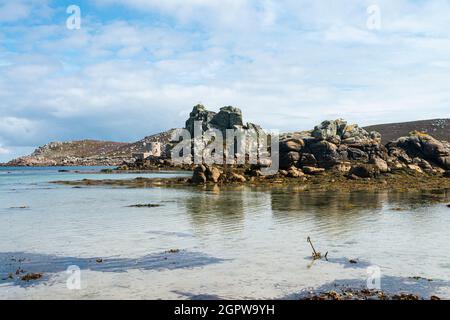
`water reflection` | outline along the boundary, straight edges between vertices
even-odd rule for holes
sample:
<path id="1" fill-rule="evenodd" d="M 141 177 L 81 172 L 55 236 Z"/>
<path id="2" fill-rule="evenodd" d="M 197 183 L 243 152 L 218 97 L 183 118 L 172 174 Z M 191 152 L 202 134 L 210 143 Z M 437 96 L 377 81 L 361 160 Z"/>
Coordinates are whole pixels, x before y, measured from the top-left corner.
<path id="1" fill-rule="evenodd" d="M 284 213 L 313 212 L 317 214 L 331 214 L 340 213 L 349 214 L 353 213 L 364 214 L 368 212 L 372 213 L 382 210 L 385 204 L 392 206 L 396 205 L 411 208 L 415 206 L 423 206 L 435 204 L 441 202 L 445 202 L 450 200 L 450 190 L 420 191 L 414 192 L 376 191 L 333 192 L 329 191 L 320 192 L 298 191 L 290 189 L 285 190 L 274 190 L 271 194 L 271 198 L 272 210 L 276 213 Z"/>
<path id="2" fill-rule="evenodd" d="M 184 205 L 194 227 L 200 228 L 205 225 L 217 224 L 226 228 L 231 227 L 236 230 L 243 227 L 245 217 L 244 202 L 245 189 L 243 187 L 225 191 L 216 186 L 206 190 L 195 193 L 185 199 Z"/>
<path id="3" fill-rule="evenodd" d="M 355 230 L 379 219 L 388 211 L 408 211 L 450 201 L 450 190 L 421 191 L 405 193 L 385 190 L 381 191 L 354 191 L 350 192 L 328 191 L 305 191 L 301 188 L 291 187 L 268 188 L 260 187 L 229 186 L 225 187 L 212 186 L 205 189 L 200 189 L 190 193 L 181 204 L 189 215 L 193 228 L 200 231 L 208 227 L 216 227 L 225 231 L 233 231 L 242 230 L 246 221 L 254 219 L 256 215 L 270 214 L 275 224 L 312 223 L 315 229 L 326 228 L 332 226 L 348 231 Z"/>

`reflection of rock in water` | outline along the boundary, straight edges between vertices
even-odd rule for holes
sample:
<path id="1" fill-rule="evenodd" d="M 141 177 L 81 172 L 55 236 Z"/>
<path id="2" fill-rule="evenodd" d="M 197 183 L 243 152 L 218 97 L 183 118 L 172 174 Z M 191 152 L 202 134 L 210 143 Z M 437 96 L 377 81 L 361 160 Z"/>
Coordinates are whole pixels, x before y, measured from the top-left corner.
<path id="1" fill-rule="evenodd" d="M 397 206 L 401 208 L 410 209 L 423 206 L 432 205 L 438 203 L 446 202 L 450 201 L 450 190 L 441 189 L 439 190 L 432 190 L 412 192 L 404 193 L 406 192 L 399 192 L 395 191 L 389 192 L 388 197 L 388 201 L 391 206 Z"/>
<path id="2" fill-rule="evenodd" d="M 320 214 L 324 213 L 329 214 L 338 214 L 359 213 L 365 211 L 369 211 L 380 210 L 384 201 L 387 199 L 387 192 L 333 192 L 329 191 L 311 192 L 302 191 L 298 192 L 294 192 L 291 190 L 274 190 L 271 194 L 272 198 L 271 201 L 273 210 L 275 214 L 295 214 L 304 212 Z"/>
<path id="3" fill-rule="evenodd" d="M 338 192 L 326 191 L 314 192 L 287 190 L 278 189 L 271 192 L 271 202 L 274 213 L 281 214 L 297 214 L 301 212 L 306 212 L 320 214 L 324 213 L 329 214 L 338 214 L 347 215 L 353 213 L 372 213 L 376 210 L 382 210 L 383 204 L 408 206 L 408 208 L 419 206 L 430 205 L 450 201 L 450 190 L 421 191 L 413 192 L 379 191 L 366 191 Z"/>
<path id="4" fill-rule="evenodd" d="M 244 219 L 244 193 L 247 192 L 244 187 L 222 191 L 218 187 L 207 191 L 198 192 L 187 198 L 185 204 L 187 212 L 190 214 L 194 227 L 207 224 L 212 225 L 216 224 L 238 228 L 243 225 Z"/>

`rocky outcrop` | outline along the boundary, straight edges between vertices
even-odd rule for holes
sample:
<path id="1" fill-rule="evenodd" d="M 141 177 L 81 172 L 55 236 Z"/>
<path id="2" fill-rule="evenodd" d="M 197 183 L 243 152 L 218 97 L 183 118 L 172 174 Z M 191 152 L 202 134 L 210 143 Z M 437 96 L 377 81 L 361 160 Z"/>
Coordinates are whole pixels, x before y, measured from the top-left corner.
<path id="1" fill-rule="evenodd" d="M 212 183 L 214 184 L 219 183 L 242 183 L 248 181 L 244 174 L 239 173 L 230 171 L 229 172 L 225 172 L 217 167 L 205 165 L 197 165 L 193 171 L 193 175 L 191 181 L 194 184 L 203 185 L 201 184 Z"/>
<path id="2" fill-rule="evenodd" d="M 228 106 L 220 109 L 219 113 L 215 115 L 212 119 L 209 124 L 213 127 L 223 130 L 227 129 L 231 129 L 237 127 L 241 127 L 244 125 L 243 122 L 242 112 L 239 108 L 231 107 L 233 106 Z"/>
<path id="3" fill-rule="evenodd" d="M 280 170 L 276 176 L 284 178 L 301 178 L 306 180 L 312 176 L 323 174 L 330 171 L 346 176 L 351 179 L 365 179 L 374 178 L 401 170 L 406 170 L 413 174 L 422 174 L 427 173 L 448 175 L 450 160 L 450 145 L 446 142 L 439 141 L 426 134 L 413 132 L 407 137 L 403 137 L 384 146 L 381 142 L 381 135 L 376 132 L 368 132 L 357 125 L 350 125 L 342 119 L 331 121 L 325 121 L 310 131 L 282 135 L 280 138 L 279 151 Z M 198 183 L 244 182 L 254 178 L 263 179 L 259 166 L 253 166 L 242 175 L 235 172 L 226 174 L 219 170 L 201 166 L 202 169 L 195 169 L 193 182 Z M 230 125 L 230 116 L 223 115 L 221 125 Z M 229 114 L 242 115 L 235 108 L 226 110 Z"/>
<path id="4" fill-rule="evenodd" d="M 194 136 L 194 125 L 196 121 L 198 121 L 202 122 L 202 131 L 206 131 L 211 128 L 210 121 L 211 123 L 212 119 L 216 116 L 216 113 L 211 111 L 206 110 L 205 106 L 199 104 L 199 105 L 194 106 L 185 124 L 185 128 L 189 131 L 192 137 Z"/>
<path id="5" fill-rule="evenodd" d="M 192 182 L 195 184 L 203 184 L 207 182 L 206 173 L 206 166 L 202 165 L 198 165 L 194 170 L 192 178 Z"/>
<path id="6" fill-rule="evenodd" d="M 222 131 L 224 136 L 227 129 L 252 129 L 258 132 L 262 130 L 260 126 L 252 123 L 248 123 L 244 124 L 242 112 L 239 108 L 228 106 L 221 108 L 218 113 L 212 111 L 208 111 L 203 105 L 195 105 L 186 122 L 185 127 L 191 134 L 192 138 L 194 135 L 194 125 L 196 121 L 200 121 L 202 124 L 202 130 L 206 131 L 210 129 L 218 129 Z"/>
<path id="7" fill-rule="evenodd" d="M 301 134 L 301 138 L 291 136 L 287 137 L 280 142 L 280 167 L 285 170 L 293 165 L 300 167 L 309 166 L 307 167 L 315 166 L 329 169 L 338 166 L 340 163 L 348 161 L 358 161 L 367 162 L 373 158 L 377 157 L 383 159 L 386 155 L 386 149 L 381 144 L 381 136 L 375 132 L 370 133 L 356 125 L 348 125 L 346 121 L 339 119 L 332 121 L 324 121 L 310 132 Z"/>
<path id="8" fill-rule="evenodd" d="M 387 144 L 390 156 L 399 158 L 403 162 L 410 164 L 414 163 L 414 158 L 422 166 L 430 168 L 432 167 L 430 163 L 434 164 L 446 170 L 450 170 L 450 143 L 446 142 L 440 141 L 427 134 L 416 131 L 410 133 L 410 135 L 406 137 L 402 137 L 397 140 Z"/>
<path id="9" fill-rule="evenodd" d="M 369 132 L 357 125 L 350 125 L 342 119 L 332 121 L 328 120 L 316 126 L 313 130 L 294 134 L 285 134 L 280 141 L 280 168 L 285 172 L 294 166 L 302 169 L 304 173 L 311 175 L 317 173 L 311 168 L 331 170 L 344 173 L 353 178 L 370 178 L 396 170 L 403 169 L 418 173 L 428 172 L 433 173 L 443 173 L 450 168 L 450 144 L 436 139 L 427 134 L 413 131 L 408 137 L 403 137 L 384 146 L 381 142 L 381 135 L 376 132 Z"/>

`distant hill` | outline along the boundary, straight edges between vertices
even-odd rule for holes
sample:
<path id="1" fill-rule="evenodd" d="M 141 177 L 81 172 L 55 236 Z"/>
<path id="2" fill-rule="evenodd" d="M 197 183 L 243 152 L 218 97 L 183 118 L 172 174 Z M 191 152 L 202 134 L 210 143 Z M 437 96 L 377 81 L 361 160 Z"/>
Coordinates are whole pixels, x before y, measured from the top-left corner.
<path id="1" fill-rule="evenodd" d="M 122 162 L 124 158 L 130 156 L 121 149 L 129 144 L 126 143 L 106 141 L 88 140 L 83 140 L 79 141 L 59 142 L 52 142 L 38 148 L 30 155 L 18 158 L 11 161 L 6 165 L 17 166 L 43 166 L 66 165 L 115 165 Z"/>
<path id="2" fill-rule="evenodd" d="M 152 135 L 133 143 L 114 142 L 108 141 L 87 140 L 64 142 L 53 142 L 38 148 L 30 155 L 12 160 L 6 165 L 17 166 L 43 166 L 66 165 L 109 165 L 114 166 L 122 164 L 125 161 L 130 161 L 133 153 L 144 152 L 148 144 L 152 142 L 160 142 L 163 146 L 169 144 L 172 134 L 175 129 L 170 130 L 157 134 Z M 400 137 L 406 136 L 412 131 L 416 130 L 425 132 L 440 140 L 450 141 L 450 119 L 435 119 L 433 120 L 427 120 L 399 123 L 383 124 L 370 126 L 363 128 L 369 131 L 376 131 L 382 134 L 382 143 L 387 143 Z"/>
<path id="3" fill-rule="evenodd" d="M 163 146 L 169 144 L 171 140 L 172 136 L 177 129 L 171 129 L 164 132 L 148 136 L 136 142 L 127 144 L 119 148 L 120 152 L 128 154 L 136 153 L 145 151 L 148 144 L 154 142 L 160 142 Z"/>
<path id="4" fill-rule="evenodd" d="M 415 130 L 424 132 L 429 134 L 439 140 L 450 141 L 450 119 L 435 119 L 431 120 L 425 120 L 408 122 L 398 123 L 382 124 L 369 126 L 364 128 L 368 131 L 375 131 L 379 132 L 382 136 L 382 142 L 385 144 L 390 141 L 395 140 L 403 136 L 407 136 L 410 132 Z"/>
<path id="5" fill-rule="evenodd" d="M 175 128 L 164 132 L 149 136 L 143 139 L 133 143 L 114 142 L 110 141 L 87 140 L 63 142 L 52 142 L 38 148 L 30 155 L 15 159 L 6 164 L 10 166 L 66 166 L 71 165 L 90 166 L 97 165 L 114 166 L 122 164 L 125 161 L 130 161 L 133 153 L 145 152 L 147 144 L 151 142 L 160 142 L 164 145 L 168 144 Z"/>
<path id="6" fill-rule="evenodd" d="M 128 143 L 115 142 L 109 141 L 87 140 L 80 140 L 82 141 L 58 142 L 53 142 L 38 148 L 33 152 L 32 156 L 41 156 L 49 158 L 56 158 L 72 156 L 75 157 L 89 157 L 96 156 L 119 155 L 122 153 L 120 149 L 128 145 Z"/>

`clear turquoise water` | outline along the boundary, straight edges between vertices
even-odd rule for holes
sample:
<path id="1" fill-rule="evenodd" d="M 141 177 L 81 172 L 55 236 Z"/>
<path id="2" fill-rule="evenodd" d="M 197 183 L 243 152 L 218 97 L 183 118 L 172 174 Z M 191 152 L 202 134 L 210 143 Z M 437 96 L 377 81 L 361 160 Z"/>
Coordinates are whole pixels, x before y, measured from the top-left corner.
<path id="1" fill-rule="evenodd" d="M 245 187 L 233 188 L 151 188 L 141 189 L 96 187 L 76 188 L 48 183 L 55 180 L 107 179 L 125 179 L 143 175 L 120 174 L 116 175 L 92 174 L 102 168 L 71 168 L 85 173 L 62 173 L 57 170 L 66 168 L 0 168 L 0 299 L 41 299 L 45 298 L 82 299 L 109 298 L 151 299 L 254 298 L 295 298 L 310 289 L 327 289 L 337 284 L 365 287 L 367 277 L 366 268 L 374 264 L 381 268 L 381 288 L 392 292 L 407 291 L 450 298 L 450 210 L 446 205 L 450 200 L 450 192 L 446 190 L 422 193 L 357 192 L 349 193 L 305 193 L 295 188 L 259 189 Z M 72 264 L 81 268 L 81 290 L 68 290 L 66 283 L 69 276 L 65 271 Z M 42 280 L 26 283 L 17 278 L 2 280 L 20 267 L 27 272 L 44 272 Z M 310 235 L 317 250 L 328 253 L 329 261 L 317 261 L 311 266 L 311 249 L 305 240 Z M 132 208 L 128 205 L 154 203 L 162 206 L 151 208 Z M 144 174 L 148 177 L 167 177 L 187 174 L 173 173 Z M 349 258 L 358 260 L 358 264 L 349 264 Z M 169 249 L 179 249 L 179 252 L 167 253 Z M 434 280 L 413 279 L 418 276 Z"/>

